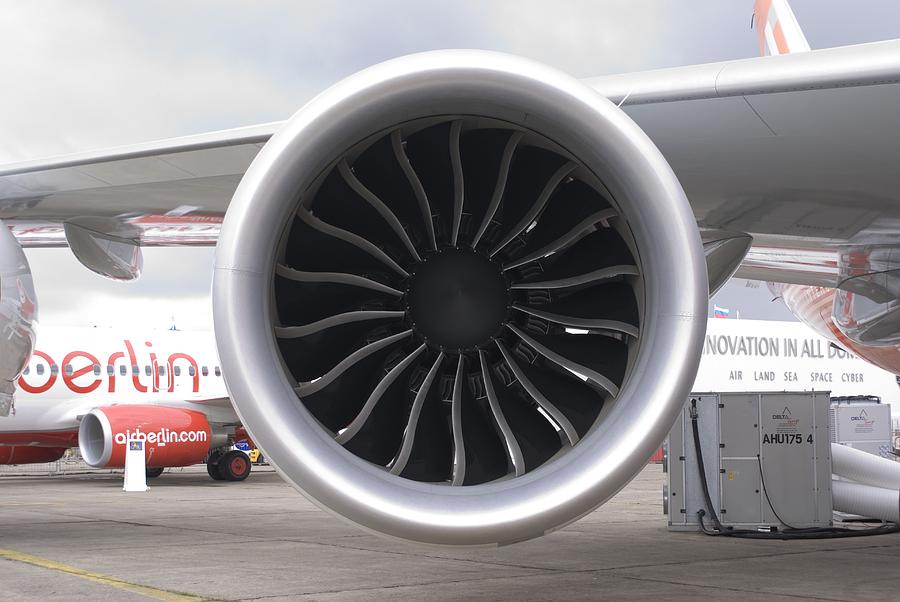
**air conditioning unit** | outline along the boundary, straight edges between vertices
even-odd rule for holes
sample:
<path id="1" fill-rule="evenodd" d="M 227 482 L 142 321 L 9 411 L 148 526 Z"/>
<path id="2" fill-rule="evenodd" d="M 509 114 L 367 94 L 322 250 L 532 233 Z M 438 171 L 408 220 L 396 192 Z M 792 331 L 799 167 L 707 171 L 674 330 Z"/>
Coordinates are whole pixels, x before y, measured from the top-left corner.
<path id="1" fill-rule="evenodd" d="M 831 468 L 829 425 L 830 398 L 827 392 L 773 392 L 769 393 L 699 393 L 690 396 L 667 438 L 664 468 L 668 476 L 664 488 L 664 504 L 670 530 L 695 530 L 699 529 L 698 510 L 707 512 L 704 520 L 711 529 L 711 513 L 706 503 L 702 480 L 704 474 L 711 503 L 723 527 L 755 529 L 826 527 L 832 525 Z M 696 423 L 704 470 L 702 475 L 695 450 L 692 413 L 696 413 Z"/>
<path id="2" fill-rule="evenodd" d="M 889 459 L 897 459 L 893 453 L 892 420 L 890 404 L 881 404 L 879 397 L 863 396 L 861 397 L 835 397 L 831 399 L 830 418 L 831 441 Z"/>

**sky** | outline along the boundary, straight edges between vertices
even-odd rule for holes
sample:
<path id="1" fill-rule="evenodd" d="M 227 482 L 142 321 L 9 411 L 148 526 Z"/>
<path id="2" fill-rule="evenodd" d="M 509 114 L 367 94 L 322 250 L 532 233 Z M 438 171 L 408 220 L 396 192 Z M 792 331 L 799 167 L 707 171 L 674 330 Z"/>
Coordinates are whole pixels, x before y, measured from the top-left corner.
<path id="1" fill-rule="evenodd" d="M 691 10 L 672 0 L 624 0 L 390 1 L 346 0 L 340 2 L 189 0 L 132 3 L 0 0 L 0 72 L 4 80 L 0 101 L 0 163 L 9 162 L 286 119 L 314 95 L 351 73 L 380 61 L 410 53 L 443 48 L 480 48 L 525 55 L 582 77 L 750 57 L 758 53 L 755 33 L 749 29 L 753 0 L 691 0 Z M 136 283 L 111 282 L 84 269 L 66 249 L 29 250 L 43 324 L 87 325 L 145 328 L 212 329 L 209 295 L 214 249 L 144 249 L 144 274 Z M 793 9 L 813 49 L 900 37 L 900 4 L 883 0 L 856 0 L 850 12 L 846 0 L 792 0 Z M 713 301 L 749 319 L 793 319 L 764 286 L 734 280 Z"/>

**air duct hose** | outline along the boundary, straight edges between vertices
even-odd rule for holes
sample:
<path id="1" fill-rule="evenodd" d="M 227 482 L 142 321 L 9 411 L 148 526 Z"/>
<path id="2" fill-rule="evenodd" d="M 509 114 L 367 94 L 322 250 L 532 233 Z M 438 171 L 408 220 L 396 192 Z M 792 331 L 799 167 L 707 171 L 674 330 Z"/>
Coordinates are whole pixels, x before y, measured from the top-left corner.
<path id="1" fill-rule="evenodd" d="M 832 461 L 832 471 L 835 475 L 849 480 L 879 488 L 892 490 L 896 493 L 900 488 L 900 463 L 873 455 L 847 446 L 833 443 L 831 447 Z"/>
<path id="2" fill-rule="evenodd" d="M 833 508 L 838 511 L 860 516 L 871 517 L 892 522 L 900 522 L 900 492 L 893 490 L 848 481 L 832 480 Z"/>

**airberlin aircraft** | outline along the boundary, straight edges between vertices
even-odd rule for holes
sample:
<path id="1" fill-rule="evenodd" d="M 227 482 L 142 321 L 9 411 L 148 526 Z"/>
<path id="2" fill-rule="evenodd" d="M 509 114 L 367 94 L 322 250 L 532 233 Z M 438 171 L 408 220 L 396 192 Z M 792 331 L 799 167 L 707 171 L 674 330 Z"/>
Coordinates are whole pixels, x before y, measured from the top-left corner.
<path id="1" fill-rule="evenodd" d="M 250 462 L 245 454 L 228 448 L 246 436 L 228 398 L 212 337 L 204 333 L 165 331 L 123 335 L 115 330 L 62 328 L 46 332 L 18 381 L 19 392 L 16 405 L 7 417 L 0 418 L 0 465 L 55 461 L 69 448 L 78 446 L 86 462 L 93 467 L 124 467 L 126 441 L 130 437 L 146 440 L 148 476 L 158 476 L 167 467 L 191 465 L 206 461 L 211 478 L 219 480 L 242 480 L 250 474 Z"/>

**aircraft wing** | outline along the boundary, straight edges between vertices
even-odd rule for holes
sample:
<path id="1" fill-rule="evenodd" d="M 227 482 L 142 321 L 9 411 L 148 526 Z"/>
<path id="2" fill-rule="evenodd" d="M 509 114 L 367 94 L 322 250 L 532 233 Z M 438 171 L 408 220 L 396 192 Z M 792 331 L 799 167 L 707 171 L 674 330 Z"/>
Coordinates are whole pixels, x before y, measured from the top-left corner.
<path id="1" fill-rule="evenodd" d="M 0 166 L 0 219 L 5 220 L 24 247 L 67 245 L 62 224 L 73 219 L 92 217 L 116 220 L 136 231 L 142 246 L 192 245 L 214 245 L 221 222 L 235 188 L 256 154 L 279 126 L 278 122 L 38 160 Z"/>
<path id="2" fill-rule="evenodd" d="M 900 46 L 899 40 L 801 53 L 593 78 L 585 81 L 619 105 L 648 133 L 672 165 L 686 192 L 701 227 L 753 234 L 754 244 L 738 275 L 768 280 L 835 286 L 837 279 L 837 248 L 847 245 L 877 244 L 896 232 L 900 217 Z M 23 246 L 55 246 L 67 244 L 61 223 L 93 216 L 126 224 L 141 245 L 214 244 L 222 218 L 234 190 L 255 155 L 280 124 L 269 124 L 0 167 L 0 219 L 6 220 Z"/>
<path id="3" fill-rule="evenodd" d="M 900 216 L 900 111 L 900 40 L 816 51 L 597 78 L 587 82 L 622 107 L 658 145 L 678 176 L 701 227 L 749 233 L 755 238 L 753 246 L 737 275 L 751 278 L 832 287 L 837 283 L 837 248 L 895 243 Z"/>

